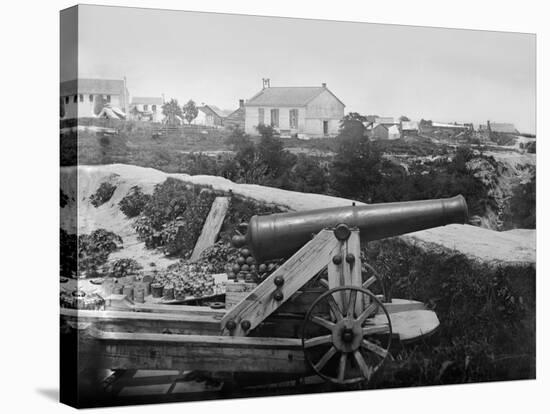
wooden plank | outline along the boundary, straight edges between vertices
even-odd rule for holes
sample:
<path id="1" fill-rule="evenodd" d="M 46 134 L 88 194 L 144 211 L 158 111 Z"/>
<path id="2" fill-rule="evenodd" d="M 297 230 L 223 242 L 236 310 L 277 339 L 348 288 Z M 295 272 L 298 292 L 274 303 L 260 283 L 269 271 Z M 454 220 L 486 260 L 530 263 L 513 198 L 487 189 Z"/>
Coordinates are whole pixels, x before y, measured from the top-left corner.
<path id="1" fill-rule="evenodd" d="M 393 335 L 398 335 L 401 341 L 407 341 L 416 340 L 434 333 L 440 325 L 439 321 L 435 312 L 427 310 L 409 310 L 390 314 L 390 318 L 392 326 Z M 381 314 L 377 314 L 372 320 L 375 325 L 379 325 L 387 323 L 386 315 Z"/>
<path id="2" fill-rule="evenodd" d="M 304 374 L 308 371 L 299 339 L 263 338 L 219 336 L 144 334 L 114 333 L 93 330 L 90 335 L 98 344 L 94 350 L 98 365 L 116 369 L 172 369 L 199 370 L 217 372 L 263 372 Z"/>
<path id="3" fill-rule="evenodd" d="M 323 230 L 311 240 L 259 285 L 237 305 L 227 312 L 221 323 L 222 331 L 224 335 L 244 336 L 248 333 L 241 327 L 241 321 L 250 321 L 250 331 L 257 326 L 284 303 L 306 283 L 327 265 L 327 261 L 339 247 L 339 242 L 334 236 L 332 231 Z M 284 277 L 284 284 L 279 288 L 283 294 L 283 299 L 279 301 L 274 300 L 273 295 L 277 288 L 274 283 L 275 277 Z M 226 323 L 231 320 L 236 323 L 236 328 L 231 332 L 225 328 Z"/>
<path id="4" fill-rule="evenodd" d="M 198 260 L 203 251 L 215 244 L 217 238 L 229 206 L 230 199 L 227 197 L 216 197 L 212 205 L 200 235 L 196 243 L 192 254 L 189 261 L 194 261 Z"/>

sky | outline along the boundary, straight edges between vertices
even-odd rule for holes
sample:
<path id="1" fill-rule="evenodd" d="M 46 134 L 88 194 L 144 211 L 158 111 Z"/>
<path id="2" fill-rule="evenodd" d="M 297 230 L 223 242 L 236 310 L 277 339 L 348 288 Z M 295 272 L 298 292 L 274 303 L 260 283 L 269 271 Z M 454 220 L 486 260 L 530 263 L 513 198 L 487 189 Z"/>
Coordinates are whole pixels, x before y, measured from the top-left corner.
<path id="1" fill-rule="evenodd" d="M 442 122 L 473 122 L 475 126 L 489 121 L 514 123 L 521 132 L 536 133 L 536 37 L 529 34 L 297 19 L 82 5 L 79 9 L 78 44 L 78 76 L 120 79 L 126 76 L 130 96 L 164 96 L 183 103 L 191 99 L 198 103 L 209 103 L 225 109 L 237 109 L 239 99 L 249 99 L 262 88 L 262 78 L 270 78 L 271 86 L 319 86 L 323 83 L 346 104 L 346 112 L 358 112 L 365 115 L 394 116 L 405 115 L 414 120 L 427 119 Z M 66 70 L 61 66 L 61 81 L 71 78 L 74 71 Z"/>

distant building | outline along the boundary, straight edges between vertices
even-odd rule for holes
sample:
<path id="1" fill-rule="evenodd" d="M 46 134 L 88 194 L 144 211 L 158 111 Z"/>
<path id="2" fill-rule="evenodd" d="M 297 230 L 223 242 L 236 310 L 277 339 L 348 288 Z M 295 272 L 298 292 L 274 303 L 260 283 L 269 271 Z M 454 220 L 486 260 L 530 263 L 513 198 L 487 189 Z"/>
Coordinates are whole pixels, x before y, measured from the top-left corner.
<path id="1" fill-rule="evenodd" d="M 127 114 L 129 104 L 128 93 L 125 80 L 97 79 L 80 78 L 63 82 L 61 82 L 60 87 L 61 119 L 67 119 L 85 117 L 95 117 L 99 115 L 104 107 L 108 105 L 112 108 L 115 108 L 124 114 Z"/>
<path id="2" fill-rule="evenodd" d="M 163 99 L 160 97 L 133 97 L 130 106 L 129 114 L 131 119 L 148 121 L 157 122 L 161 122 L 163 118 L 162 111 Z"/>
<path id="3" fill-rule="evenodd" d="M 494 140 L 500 136 L 516 136 L 520 134 L 516 127 L 511 123 L 495 123 L 487 121 L 486 125 L 479 125 L 479 131 L 482 136 L 487 139 L 492 139 Z"/>
<path id="4" fill-rule="evenodd" d="M 213 127 L 221 127 L 224 125 L 224 121 L 225 117 L 231 113 L 231 111 L 221 109 L 216 106 L 212 105 L 204 105 L 200 107 L 199 106 L 198 110 L 204 113 L 204 117 L 200 117 L 204 119 L 204 124 L 202 125 Z"/>
<path id="5" fill-rule="evenodd" d="M 372 140 L 395 140 L 401 138 L 401 134 L 398 126 L 394 125 L 382 124 L 375 124 L 372 130 L 371 137 Z"/>
<path id="6" fill-rule="evenodd" d="M 400 128 L 402 136 L 414 136 L 418 135 L 419 127 L 419 126 L 418 122 L 414 121 L 402 121 L 400 125 Z"/>
<path id="7" fill-rule="evenodd" d="M 394 118 L 392 117 L 376 117 L 374 120 L 374 125 L 380 124 L 385 125 L 398 125 L 400 122 Z"/>
<path id="8" fill-rule="evenodd" d="M 244 100 L 240 98 L 239 103 L 239 108 L 227 115 L 224 121 L 224 126 L 227 127 L 233 127 L 233 128 L 237 127 L 240 129 L 244 130 L 245 126 L 245 113 Z"/>
<path id="9" fill-rule="evenodd" d="M 271 125 L 283 135 L 301 135 L 309 137 L 326 137 L 338 135 L 340 121 L 344 115 L 345 104 L 329 90 L 325 84 L 319 87 L 271 87 L 267 81 L 266 87 L 251 98 L 244 104 L 245 112 L 245 132 L 252 135 L 258 135 L 257 128 L 258 124 Z"/>

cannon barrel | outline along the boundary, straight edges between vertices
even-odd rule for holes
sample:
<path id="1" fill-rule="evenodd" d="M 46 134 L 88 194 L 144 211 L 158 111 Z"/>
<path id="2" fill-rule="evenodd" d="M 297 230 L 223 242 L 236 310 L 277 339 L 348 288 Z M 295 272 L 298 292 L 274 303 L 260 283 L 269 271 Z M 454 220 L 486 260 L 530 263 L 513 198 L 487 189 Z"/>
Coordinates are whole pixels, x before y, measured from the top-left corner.
<path id="1" fill-rule="evenodd" d="M 459 195 L 455 197 L 442 199 L 374 204 L 367 205 L 338 207 L 298 212 L 283 213 L 261 216 L 253 216 L 248 225 L 246 240 L 256 259 L 262 261 L 271 259 L 288 257 L 298 250 L 311 239 L 312 235 L 326 228 L 332 228 L 342 223 L 354 228 L 359 228 L 362 242 L 375 240 L 454 223 L 464 224 L 467 220 L 468 216 L 467 204 L 463 196 Z"/>

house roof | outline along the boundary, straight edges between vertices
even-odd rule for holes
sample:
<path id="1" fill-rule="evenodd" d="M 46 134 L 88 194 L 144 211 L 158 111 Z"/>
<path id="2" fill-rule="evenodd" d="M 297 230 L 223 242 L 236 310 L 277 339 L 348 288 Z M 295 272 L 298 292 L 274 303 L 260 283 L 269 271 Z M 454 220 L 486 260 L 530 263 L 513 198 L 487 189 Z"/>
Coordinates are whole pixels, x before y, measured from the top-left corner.
<path id="1" fill-rule="evenodd" d="M 73 95 L 80 93 L 100 94 L 113 95 L 122 94 L 125 90 L 124 80 L 102 79 L 95 79 L 81 78 L 67 81 L 60 83 L 60 92 L 61 96 Z"/>
<path id="2" fill-rule="evenodd" d="M 403 130 L 418 130 L 419 128 L 418 122 L 414 121 L 403 121 L 401 124 L 402 131 Z"/>
<path id="3" fill-rule="evenodd" d="M 198 108 L 198 109 L 203 111 L 204 112 L 209 112 L 207 111 L 213 112 L 213 113 L 221 118 L 223 118 L 229 115 L 234 111 L 230 110 L 223 110 L 216 106 L 207 104 L 205 105 Z"/>
<path id="4" fill-rule="evenodd" d="M 131 103 L 136 105 L 140 104 L 153 105 L 162 105 L 164 100 L 160 97 L 133 97 Z"/>
<path id="5" fill-rule="evenodd" d="M 514 125 L 510 123 L 490 123 L 490 127 L 492 132 L 501 133 L 517 134 L 518 132 Z"/>
<path id="6" fill-rule="evenodd" d="M 376 123 L 374 124 L 381 124 L 390 125 L 396 124 L 400 123 L 397 121 L 392 117 L 376 117 L 374 122 Z"/>
<path id="7" fill-rule="evenodd" d="M 432 127 L 447 128 L 452 128 L 461 129 L 468 128 L 464 125 L 460 124 L 455 124 L 436 122 L 432 122 Z"/>
<path id="8" fill-rule="evenodd" d="M 326 90 L 338 100 L 343 105 L 344 105 L 328 88 L 321 86 L 319 87 L 269 87 L 264 89 L 248 100 L 245 104 L 247 106 L 305 106 L 312 100 Z"/>

